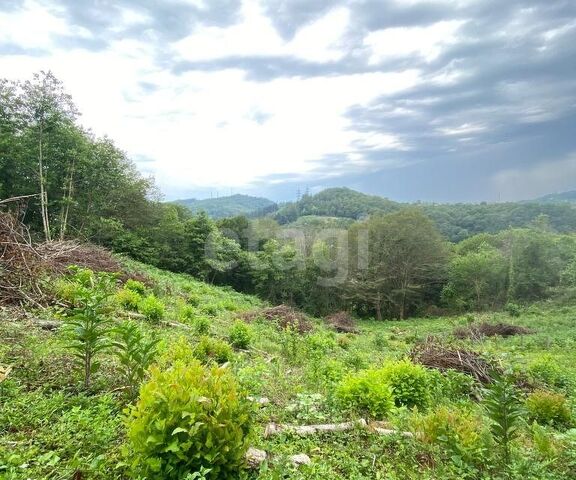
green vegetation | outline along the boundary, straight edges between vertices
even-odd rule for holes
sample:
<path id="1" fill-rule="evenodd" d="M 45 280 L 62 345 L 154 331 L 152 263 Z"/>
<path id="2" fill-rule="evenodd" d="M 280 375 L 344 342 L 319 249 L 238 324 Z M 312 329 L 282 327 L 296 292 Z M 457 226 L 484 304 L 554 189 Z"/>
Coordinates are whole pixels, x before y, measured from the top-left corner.
<path id="1" fill-rule="evenodd" d="M 576 309 L 546 303 L 523 309 L 516 318 L 504 313 L 477 314 L 476 321 L 509 322 L 534 330 L 530 335 L 461 340 L 452 335 L 455 328 L 468 325 L 466 316 L 396 321 L 358 320 L 359 335 L 337 334 L 317 320 L 308 334 L 279 329 L 276 323 L 260 317 L 247 326 L 237 319 L 243 313 L 264 305 L 258 299 L 179 275 L 126 261 L 127 271 L 142 272 L 150 278 L 150 290 L 165 307 L 165 316 L 173 325 L 127 319 L 135 314 L 122 308 L 114 299 L 117 292 L 127 287 L 117 284 L 109 291 L 104 309 L 112 324 L 106 332 L 110 347 L 96 354 L 101 367 L 93 372 L 88 393 L 83 389 L 84 371 L 70 369 L 69 335 L 66 329 L 47 331 L 25 322 L 10 310 L 0 310 L 0 364 L 14 367 L 0 389 L 0 469 L 7 480 L 81 476 L 89 479 L 160 478 L 181 478 L 202 471 L 206 478 L 300 478 L 321 479 L 335 477 L 366 479 L 392 474 L 400 478 L 507 478 L 548 479 L 571 478 L 576 458 L 576 443 L 572 432 L 575 371 L 572 356 L 576 324 Z M 405 360 L 412 349 L 430 335 L 443 345 L 476 351 L 509 369 L 512 375 L 485 388 L 471 377 L 452 370 L 442 373 Z M 383 435 L 361 429 L 301 437 L 288 432 L 264 439 L 263 430 L 269 422 L 298 425 L 349 421 L 359 417 L 386 422 L 384 428 L 412 432 L 415 436 Z M 248 446 L 264 449 L 274 457 L 257 471 L 246 470 L 242 454 Z M 99 275 L 79 269 L 62 280 L 74 284 L 91 279 L 85 288 L 96 296 Z M 312 458 L 311 465 L 294 468 L 287 457 L 304 452 Z M 243 339 L 246 326 L 250 332 L 248 349 L 233 350 L 226 340 Z M 210 334 L 196 334 L 196 320 L 209 321 Z M 46 318 L 62 315 L 62 307 L 52 307 L 39 314 Z M 247 397 L 270 399 L 265 405 L 249 407 Z M 184 304 L 195 311 L 190 320 L 178 316 Z M 223 402 L 216 418 L 209 412 L 220 394 Z M 194 426 L 199 418 L 211 418 L 197 431 Z M 192 296 L 197 299 L 193 306 L 185 302 Z M 200 313 L 207 310 L 215 312 L 210 318 Z M 236 309 L 224 308 L 232 302 Z"/>
<path id="2" fill-rule="evenodd" d="M 187 208 L 193 213 L 197 213 L 204 212 L 212 218 L 217 219 L 238 216 L 242 215 L 247 216 L 252 216 L 261 215 L 273 210 L 276 208 L 276 204 L 265 198 L 239 194 L 227 196 L 200 200 L 192 199 L 178 200 L 174 202 Z"/>

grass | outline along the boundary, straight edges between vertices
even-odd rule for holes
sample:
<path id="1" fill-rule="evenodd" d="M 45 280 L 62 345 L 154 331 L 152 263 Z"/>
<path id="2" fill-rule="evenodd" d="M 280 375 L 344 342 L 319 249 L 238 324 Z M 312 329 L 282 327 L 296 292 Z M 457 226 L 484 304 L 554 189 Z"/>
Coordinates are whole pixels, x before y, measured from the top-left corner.
<path id="1" fill-rule="evenodd" d="M 321 479 L 332 478 L 361 479 L 413 479 L 508 478 L 559 479 L 576 477 L 576 434 L 546 426 L 536 441 L 527 422 L 514 449 L 515 462 L 504 471 L 494 468 L 493 453 L 488 449 L 473 462 L 458 446 L 429 444 L 418 437 L 381 436 L 358 430 L 302 438 L 285 433 L 265 440 L 262 434 L 267 423 L 311 424 L 347 420 L 355 415 L 340 408 L 332 394 L 335 385 L 346 374 L 404 357 L 416 343 L 430 336 L 483 353 L 520 377 L 542 383 L 542 371 L 551 371 L 546 388 L 564 393 L 573 407 L 576 366 L 573 353 L 576 342 L 576 308 L 542 304 L 525 309 L 517 319 L 501 313 L 445 318 L 415 319 L 398 322 L 359 321 L 360 335 L 336 334 L 317 320 L 311 333 L 305 336 L 289 331 L 281 331 L 267 321 L 253 321 L 251 343 L 246 350 L 237 350 L 230 367 L 249 395 L 268 398 L 271 402 L 257 410 L 254 446 L 266 450 L 274 459 L 251 476 L 255 479 Z M 82 390 L 80 375 L 71 367 L 71 357 L 63 333 L 41 330 L 29 317 L 58 317 L 57 308 L 26 314 L 20 309 L 0 309 L 0 365 L 13 365 L 11 376 L 0 385 L 0 477 L 8 480 L 41 479 L 127 479 L 122 450 L 124 439 L 122 412 L 128 402 L 118 381 L 118 365 L 112 355 L 105 356 L 89 393 Z M 201 336 L 194 331 L 196 318 L 208 319 L 210 336 L 226 341 L 238 314 L 264 305 L 259 299 L 202 283 L 187 276 L 168 273 L 127 260 L 127 269 L 146 273 L 152 281 L 149 290 L 167 307 L 164 319 L 158 325 L 139 320 L 147 333 L 160 336 L 162 349 L 167 350 L 182 336 L 193 344 Z M 507 338 L 495 337 L 476 342 L 457 340 L 452 335 L 453 330 L 472 321 L 503 321 L 533 328 L 534 334 Z M 440 394 L 434 397 L 430 412 L 441 406 L 473 412 L 485 420 L 482 407 L 473 396 Z M 387 421 L 392 428 L 414 431 L 424 412 L 398 409 Z M 288 460 L 288 455 L 306 453 L 312 460 L 311 465 L 295 468 Z M 135 316 L 117 306 L 113 316 L 117 320 Z"/>

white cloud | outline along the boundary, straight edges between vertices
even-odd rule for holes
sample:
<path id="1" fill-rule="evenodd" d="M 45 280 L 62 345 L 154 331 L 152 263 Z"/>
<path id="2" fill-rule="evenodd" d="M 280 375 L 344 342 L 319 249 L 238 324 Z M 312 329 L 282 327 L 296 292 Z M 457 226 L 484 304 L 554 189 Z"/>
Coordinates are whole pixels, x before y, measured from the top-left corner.
<path id="1" fill-rule="evenodd" d="M 464 21 L 451 20 L 438 22 L 426 27 L 400 27 L 388 28 L 371 32 L 364 38 L 364 45 L 371 50 L 370 63 L 377 64 L 388 59 L 416 55 L 427 61 L 431 61 L 438 57 L 444 47 L 453 43 L 457 40 L 457 34 Z"/>
<path id="2" fill-rule="evenodd" d="M 291 41 L 284 41 L 274 27 L 270 18 L 265 15 L 260 0 L 243 0 L 240 21 L 231 27 L 221 27 L 201 26 L 188 36 L 173 45 L 175 52 L 185 60 L 200 61 L 235 56 L 290 56 L 306 60 L 324 62 L 338 60 L 346 53 L 341 43 L 348 27 L 350 14 L 348 9 L 344 8 L 333 9 L 324 16 L 299 30 Z"/>

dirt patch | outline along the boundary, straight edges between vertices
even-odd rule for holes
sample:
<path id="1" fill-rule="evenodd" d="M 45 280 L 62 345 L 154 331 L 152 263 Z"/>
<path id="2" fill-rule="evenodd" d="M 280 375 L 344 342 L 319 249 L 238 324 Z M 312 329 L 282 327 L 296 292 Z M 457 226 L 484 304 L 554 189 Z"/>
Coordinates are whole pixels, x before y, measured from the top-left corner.
<path id="1" fill-rule="evenodd" d="M 505 337 L 520 335 L 532 334 L 534 332 L 528 328 L 521 326 L 503 323 L 498 323 L 496 324 L 484 322 L 477 324 L 473 324 L 467 327 L 460 327 L 454 330 L 454 335 L 460 339 L 469 339 L 478 340 L 484 337 L 500 336 Z"/>
<path id="2" fill-rule="evenodd" d="M 341 311 L 325 318 L 325 322 L 334 328 L 337 332 L 342 333 L 350 333 L 355 334 L 360 333 L 355 320 L 347 311 Z"/>
<path id="3" fill-rule="evenodd" d="M 430 368 L 434 368 L 443 371 L 451 369 L 470 375 L 480 382 L 486 384 L 491 382 L 492 378 L 492 373 L 499 370 L 493 364 L 476 352 L 468 350 L 452 348 L 442 345 L 434 341 L 428 341 L 414 347 L 410 353 L 411 359 L 415 362 Z"/>
<path id="4" fill-rule="evenodd" d="M 302 334 L 309 332 L 312 328 L 312 324 L 305 314 L 287 305 L 280 305 L 278 306 L 250 311 L 240 315 L 240 318 L 245 321 L 250 322 L 258 318 L 264 319 L 268 321 L 276 323 L 279 329 L 283 330 L 287 328 L 293 328 Z"/>

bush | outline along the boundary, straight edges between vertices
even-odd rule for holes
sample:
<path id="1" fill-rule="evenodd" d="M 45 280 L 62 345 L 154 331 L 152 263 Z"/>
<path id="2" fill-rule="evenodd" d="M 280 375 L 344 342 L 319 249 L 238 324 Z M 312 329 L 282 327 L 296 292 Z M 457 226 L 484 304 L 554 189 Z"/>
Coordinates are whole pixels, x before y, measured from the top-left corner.
<path id="1" fill-rule="evenodd" d="M 138 306 L 138 311 L 142 314 L 149 320 L 154 322 L 158 322 L 164 317 L 165 311 L 165 307 L 163 303 L 153 295 L 150 295 L 141 300 Z"/>
<path id="2" fill-rule="evenodd" d="M 430 378 L 432 383 L 433 399 L 437 401 L 441 399 L 456 402 L 466 399 L 473 395 L 476 384 L 474 378 L 470 376 L 449 368 L 446 372 L 441 373 L 435 369 L 429 372 Z"/>
<path id="3" fill-rule="evenodd" d="M 252 340 L 253 333 L 251 328 L 241 320 L 237 320 L 232 326 L 229 333 L 229 340 L 231 345 L 236 348 L 241 349 L 248 349 Z"/>
<path id="4" fill-rule="evenodd" d="M 198 317 L 194 319 L 193 324 L 194 331 L 199 335 L 208 335 L 210 331 L 211 323 L 211 321 L 206 317 Z"/>
<path id="5" fill-rule="evenodd" d="M 567 426 L 571 423 L 571 412 L 564 395 L 552 392 L 542 390 L 538 390 L 530 394 L 526 400 L 525 404 L 530 419 L 542 425 Z"/>
<path id="6" fill-rule="evenodd" d="M 124 287 L 126 289 L 134 292 L 142 296 L 146 294 L 146 287 L 142 282 L 132 279 L 128 279 L 125 284 Z"/>
<path id="7" fill-rule="evenodd" d="M 430 394 L 430 390 L 432 385 L 430 373 L 423 367 L 406 360 L 385 364 L 379 371 L 382 381 L 390 386 L 394 395 L 395 401 L 397 406 L 425 408 L 429 405 L 431 399 Z"/>
<path id="8" fill-rule="evenodd" d="M 391 387 L 382 382 L 381 372 L 378 370 L 366 370 L 357 374 L 347 376 L 341 381 L 336 390 L 335 395 L 339 403 L 345 408 L 360 414 L 368 414 L 372 417 L 381 419 L 386 417 L 394 408 L 394 399 Z"/>
<path id="9" fill-rule="evenodd" d="M 564 371 L 552 356 L 548 355 L 542 355 L 532 361 L 528 367 L 528 374 L 532 380 L 551 387 L 564 388 L 570 385 L 571 381 L 570 376 L 566 375 Z"/>
<path id="10" fill-rule="evenodd" d="M 230 345 L 224 341 L 205 336 L 204 335 L 194 349 L 194 356 L 203 363 L 208 363 L 213 361 L 219 364 L 223 364 L 232 360 L 234 354 Z"/>
<path id="11" fill-rule="evenodd" d="M 116 302 L 123 308 L 127 310 L 136 311 L 138 308 L 138 306 L 142 299 L 139 293 L 129 289 L 124 288 L 120 290 L 116 293 L 115 298 Z"/>
<path id="12" fill-rule="evenodd" d="M 521 309 L 520 306 L 514 303 L 507 303 L 504 308 L 505 311 L 512 317 L 519 317 L 521 313 Z"/>
<path id="13" fill-rule="evenodd" d="M 164 372 L 153 366 L 150 380 L 142 386 L 138 403 L 130 409 L 126 422 L 129 443 L 126 453 L 131 462 L 131 468 L 134 476 L 143 476 L 150 480 L 158 479 L 177 480 L 195 472 L 204 471 L 207 479 L 231 479 L 246 478 L 243 471 L 251 426 L 251 407 L 239 392 L 239 388 L 233 376 L 225 369 L 203 367 L 198 361 L 186 364 L 179 362 Z"/>
<path id="14" fill-rule="evenodd" d="M 486 429 L 482 423 L 481 418 L 467 411 L 451 407 L 442 406 L 430 413 L 414 420 L 414 425 L 418 437 L 423 443 L 440 446 L 443 451 L 470 463 L 479 462 L 484 458 L 483 454 L 488 443 Z"/>

